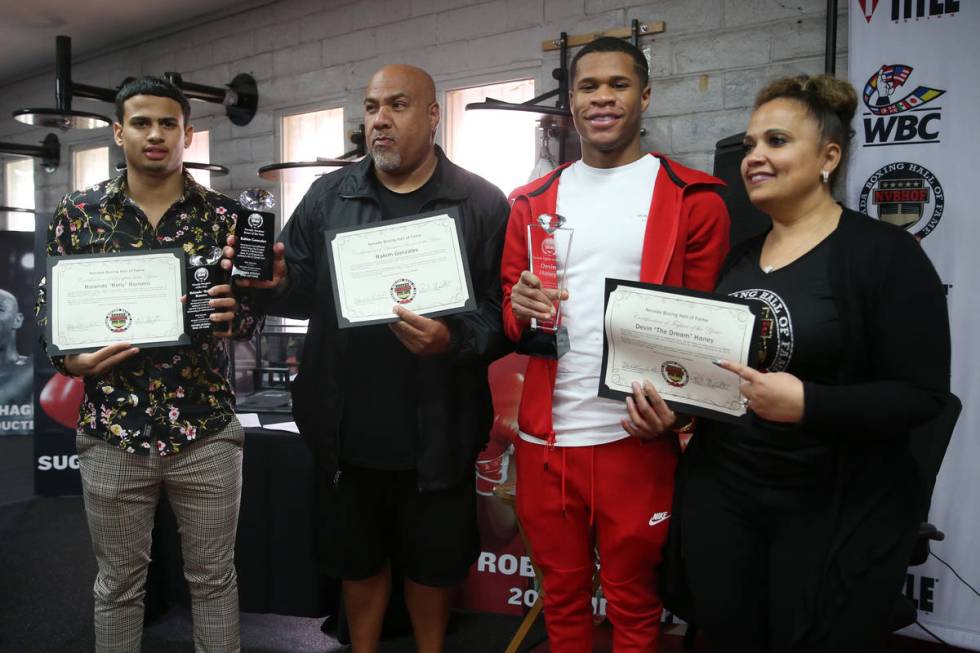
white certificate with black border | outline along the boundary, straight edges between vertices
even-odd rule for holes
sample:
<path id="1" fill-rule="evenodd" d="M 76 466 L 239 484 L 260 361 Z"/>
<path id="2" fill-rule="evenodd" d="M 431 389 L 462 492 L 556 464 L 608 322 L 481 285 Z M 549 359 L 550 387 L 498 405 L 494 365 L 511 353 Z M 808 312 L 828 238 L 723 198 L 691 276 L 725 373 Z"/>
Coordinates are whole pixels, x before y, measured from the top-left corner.
<path id="1" fill-rule="evenodd" d="M 714 360 L 721 359 L 747 364 L 753 338 L 756 319 L 748 301 L 689 290 L 607 278 L 605 292 L 605 332 L 599 396 L 622 399 L 633 394 L 631 383 L 649 380 L 664 400 L 674 409 L 685 413 L 729 421 L 747 414 L 739 391 L 740 377 L 713 364 Z"/>
<path id="2" fill-rule="evenodd" d="M 430 318 L 476 309 L 466 255 L 458 224 L 457 209 L 450 208 L 408 217 L 371 223 L 351 228 L 328 231 L 325 235 L 339 328 L 394 322 L 399 319 L 393 312 L 395 306 L 400 305 L 413 312 Z"/>
<path id="3" fill-rule="evenodd" d="M 186 345 L 191 341 L 185 330 L 184 310 L 179 298 L 185 293 L 185 253 L 180 248 L 169 248 L 96 254 L 88 254 L 48 257 L 47 266 L 46 296 L 48 315 L 47 332 L 48 354 L 55 355 L 93 351 L 116 342 L 125 342 L 145 348 L 152 347 Z"/>

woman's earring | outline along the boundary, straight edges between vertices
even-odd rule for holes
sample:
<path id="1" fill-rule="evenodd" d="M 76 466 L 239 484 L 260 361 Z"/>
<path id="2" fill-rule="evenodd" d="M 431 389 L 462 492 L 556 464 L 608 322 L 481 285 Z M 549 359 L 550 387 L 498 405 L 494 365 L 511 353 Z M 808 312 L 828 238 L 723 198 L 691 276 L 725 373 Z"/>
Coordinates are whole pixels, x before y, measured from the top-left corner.
<path id="1" fill-rule="evenodd" d="M 824 184 L 825 184 L 829 183 L 830 173 L 826 170 L 822 170 L 821 175 Z"/>

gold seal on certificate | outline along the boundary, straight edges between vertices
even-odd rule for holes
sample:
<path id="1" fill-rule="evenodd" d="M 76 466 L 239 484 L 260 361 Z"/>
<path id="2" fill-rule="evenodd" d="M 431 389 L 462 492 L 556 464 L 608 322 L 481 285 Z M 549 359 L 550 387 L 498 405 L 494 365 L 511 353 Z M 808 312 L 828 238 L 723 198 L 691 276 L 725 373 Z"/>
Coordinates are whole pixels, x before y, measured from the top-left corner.
<path id="1" fill-rule="evenodd" d="M 126 252 L 49 257 L 47 266 L 48 352 L 53 355 L 92 351 L 117 342 L 126 342 L 144 347 L 183 345 L 190 341 L 185 332 L 184 309 L 179 299 L 185 292 L 185 253 L 179 248 L 128 251 Z"/>
<path id="2" fill-rule="evenodd" d="M 345 328 L 398 321 L 393 309 L 397 305 L 429 318 L 476 309 L 466 256 L 458 226 L 457 209 L 449 209 L 327 232 L 325 235 L 339 328 Z"/>
<path id="3" fill-rule="evenodd" d="M 610 398 L 624 398 L 632 393 L 632 382 L 651 381 L 659 394 L 675 409 L 686 413 L 725 420 L 737 419 L 746 413 L 739 390 L 740 378 L 714 365 L 712 360 L 723 359 L 747 364 L 756 320 L 748 301 L 718 295 L 637 282 L 607 279 L 605 291 L 605 338 L 598 396 Z"/>

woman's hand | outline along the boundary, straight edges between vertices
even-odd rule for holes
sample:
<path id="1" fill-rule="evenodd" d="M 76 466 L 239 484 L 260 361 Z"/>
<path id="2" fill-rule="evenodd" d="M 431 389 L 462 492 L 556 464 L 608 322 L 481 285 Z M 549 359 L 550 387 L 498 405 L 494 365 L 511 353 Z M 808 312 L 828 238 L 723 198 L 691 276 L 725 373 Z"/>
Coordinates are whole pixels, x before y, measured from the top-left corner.
<path id="1" fill-rule="evenodd" d="M 797 423 L 802 421 L 804 414 L 804 389 L 802 381 L 794 375 L 782 372 L 764 373 L 734 362 L 719 360 L 715 364 L 738 375 L 743 380 L 739 389 L 744 398 L 744 405 L 761 418 L 774 422 Z"/>

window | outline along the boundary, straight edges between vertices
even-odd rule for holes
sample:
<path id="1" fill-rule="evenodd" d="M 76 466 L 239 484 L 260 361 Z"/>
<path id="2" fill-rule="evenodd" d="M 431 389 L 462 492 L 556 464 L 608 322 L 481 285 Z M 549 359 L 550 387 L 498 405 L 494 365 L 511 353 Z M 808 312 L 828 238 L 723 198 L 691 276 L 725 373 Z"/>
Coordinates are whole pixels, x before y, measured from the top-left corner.
<path id="1" fill-rule="evenodd" d="M 4 203 L 11 207 L 31 209 L 35 209 L 34 182 L 34 160 L 29 158 L 18 159 L 7 161 L 4 165 Z M 6 229 L 14 231 L 35 231 L 35 216 L 29 213 L 15 212 L 7 212 L 6 217 Z"/>
<path id="2" fill-rule="evenodd" d="M 72 156 L 72 189 L 79 190 L 94 186 L 110 177 L 109 164 L 109 148 L 104 146 L 73 150 Z"/>
<path id="3" fill-rule="evenodd" d="M 524 112 L 483 110 L 465 111 L 465 106 L 470 103 L 485 101 L 486 97 L 516 103 L 527 101 L 534 96 L 534 81 L 531 79 L 446 91 L 446 148 L 449 158 L 455 163 L 483 177 L 497 186 L 506 194 L 527 181 L 535 165 L 536 115 Z"/>
<path id="4" fill-rule="evenodd" d="M 185 150 L 183 158 L 184 162 L 202 163 L 206 164 L 210 163 L 209 136 L 209 131 L 194 131 L 192 142 L 190 146 Z M 204 170 L 188 169 L 191 175 L 200 185 L 210 188 L 211 172 Z"/>
<path id="5" fill-rule="evenodd" d="M 284 116 L 282 120 L 282 162 L 314 161 L 318 158 L 336 158 L 344 153 L 344 132 L 343 109 L 337 108 Z M 310 186 L 320 173 L 304 171 L 295 171 L 287 177 L 283 176 L 281 195 L 279 199 L 279 209 L 282 225 L 286 222 Z"/>

